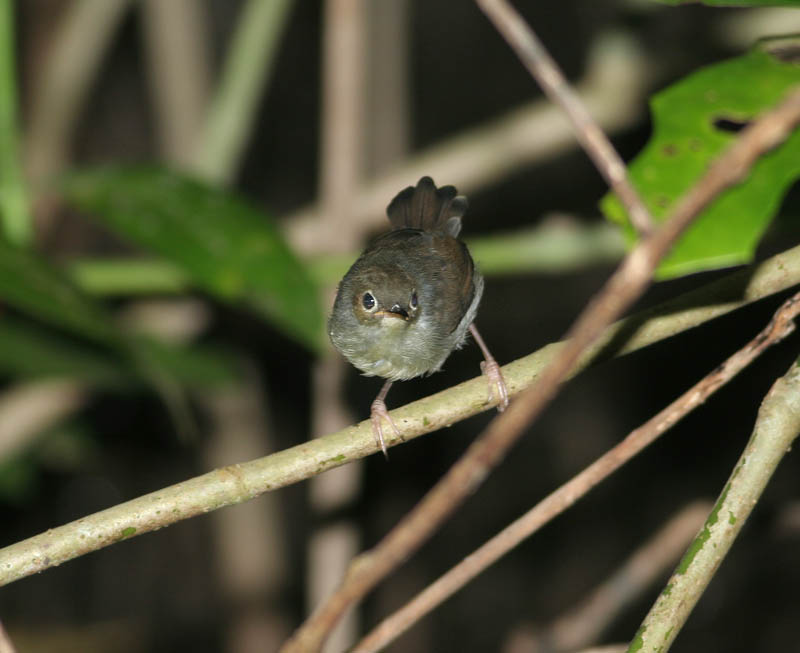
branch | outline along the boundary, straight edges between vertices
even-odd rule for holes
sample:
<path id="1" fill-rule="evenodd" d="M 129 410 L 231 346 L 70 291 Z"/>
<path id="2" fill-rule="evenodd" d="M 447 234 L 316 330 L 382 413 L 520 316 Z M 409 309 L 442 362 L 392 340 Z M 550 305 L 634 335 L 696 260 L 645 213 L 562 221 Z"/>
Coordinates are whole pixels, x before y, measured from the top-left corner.
<path id="1" fill-rule="evenodd" d="M 626 166 L 610 142 L 567 81 L 534 32 L 514 9 L 503 0 L 476 0 L 478 4 L 512 48 L 552 102 L 560 107 L 572 123 L 577 138 L 605 180 L 618 196 L 628 211 L 633 226 L 641 236 L 651 233 L 655 226 L 652 217 L 628 177 Z"/>
<path id="2" fill-rule="evenodd" d="M 376 651 L 381 649 L 491 565 L 572 505 L 664 433 L 686 415 L 704 402 L 769 347 L 778 342 L 794 331 L 795 326 L 793 321 L 800 311 L 800 292 L 783 304 L 769 324 L 753 340 L 665 408 L 631 433 L 588 467 L 552 493 L 429 586 L 399 610 L 385 619 L 360 641 L 354 651 Z M 561 648 L 574 649 L 592 640 L 581 639 Z"/>
<path id="3" fill-rule="evenodd" d="M 776 146 L 789 135 L 800 118 L 800 90 L 795 90 L 782 103 L 745 129 L 731 147 L 713 163 L 709 170 L 679 203 L 659 229 L 640 241 L 578 318 L 569 332 L 570 339 L 543 372 L 535 385 L 528 389 L 488 426 L 447 473 L 374 549 L 356 558 L 336 592 L 310 616 L 283 647 L 283 652 L 318 650 L 343 613 L 419 547 L 470 494 L 474 493 L 515 442 L 556 395 L 561 384 L 591 345 L 597 341 L 603 330 L 638 298 L 650 284 L 657 265 L 691 222 L 719 193 L 741 180 L 760 155 Z"/>
<path id="4" fill-rule="evenodd" d="M 265 457 L 212 472 L 112 507 L 0 549 L 0 585 L 6 584 L 131 537 L 155 530 L 194 516 L 254 498 L 259 495 L 303 480 L 378 451 L 368 419 L 359 424 Z M 800 249 L 799 245 L 754 267 L 745 268 L 718 281 L 620 321 L 605 330 L 594 346 L 573 370 L 574 374 L 602 358 L 629 353 L 682 332 L 800 283 Z M 469 417 L 487 409 L 485 379 L 478 377 L 390 412 L 407 441 Z M 562 342 L 550 344 L 535 352 L 504 367 L 502 372 L 513 395 L 532 385 L 543 370 L 567 344 Z"/>
<path id="5" fill-rule="evenodd" d="M 800 431 L 800 365 L 795 361 L 785 376 L 777 380 L 766 396 L 760 408 L 752 436 L 739 459 L 713 510 L 663 591 L 651 609 L 630 645 L 629 652 L 666 652 L 669 648 L 736 538 L 780 461 L 787 452 Z"/>

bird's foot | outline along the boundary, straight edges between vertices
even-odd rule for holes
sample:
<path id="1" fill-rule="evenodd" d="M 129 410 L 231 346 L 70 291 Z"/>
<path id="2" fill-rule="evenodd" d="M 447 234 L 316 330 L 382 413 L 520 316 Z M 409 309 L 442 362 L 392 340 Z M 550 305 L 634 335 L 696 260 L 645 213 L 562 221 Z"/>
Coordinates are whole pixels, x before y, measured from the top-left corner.
<path id="1" fill-rule="evenodd" d="M 488 383 L 488 397 L 490 402 L 497 401 L 497 408 L 499 412 L 503 412 L 509 403 L 509 396 L 507 387 L 499 365 L 493 358 L 488 359 L 480 363 L 482 373 L 487 377 Z"/>
<path id="2" fill-rule="evenodd" d="M 375 437 L 376 442 L 380 447 L 387 461 L 388 457 L 387 449 L 383 434 L 382 419 L 386 420 L 394 431 L 398 438 L 402 437 L 397 427 L 389 414 L 385 402 L 379 398 L 373 401 L 371 405 L 371 420 L 373 433 Z"/>

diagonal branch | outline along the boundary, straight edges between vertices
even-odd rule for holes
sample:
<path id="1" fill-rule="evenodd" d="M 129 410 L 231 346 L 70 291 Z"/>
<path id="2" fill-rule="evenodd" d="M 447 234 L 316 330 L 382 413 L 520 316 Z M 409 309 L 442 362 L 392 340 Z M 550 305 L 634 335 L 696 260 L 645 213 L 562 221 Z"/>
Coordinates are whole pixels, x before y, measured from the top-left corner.
<path id="1" fill-rule="evenodd" d="M 407 604 L 384 620 L 359 642 L 354 650 L 363 652 L 380 650 L 499 559 L 575 503 L 592 489 L 653 442 L 690 412 L 704 403 L 713 394 L 753 361 L 769 347 L 787 337 L 795 328 L 794 320 L 800 312 L 800 293 L 796 293 L 782 305 L 768 325 L 750 342 L 657 414 L 632 432 L 589 466 L 549 495 L 535 506 L 426 588 Z"/>
<path id="2" fill-rule="evenodd" d="M 648 234 L 654 229 L 653 219 L 628 177 L 627 168 L 609 140 L 564 77 L 556 63 L 546 50 L 534 32 L 505 0 L 477 0 L 478 4 L 512 48 L 552 102 L 560 107 L 571 121 L 577 138 L 605 180 L 618 196 L 628 211 L 632 224 L 641 237 Z"/>
<path id="3" fill-rule="evenodd" d="M 794 360 L 787 373 L 775 382 L 762 402 L 751 438 L 736 464 L 717 502 L 699 533 L 689 547 L 680 563 L 638 630 L 628 650 L 643 653 L 666 653 L 713 576 L 716 572 L 760 497 L 772 475 L 800 432 L 800 365 Z"/>
<path id="4" fill-rule="evenodd" d="M 543 373 L 537 383 L 527 390 L 490 424 L 447 473 L 400 523 L 373 549 L 355 559 L 337 591 L 311 615 L 282 648 L 286 652 L 318 650 L 343 613 L 419 547 L 468 496 L 474 492 L 531 423 L 553 399 L 562 383 L 590 345 L 598 339 L 604 329 L 636 300 L 650 284 L 657 265 L 692 221 L 723 190 L 741 181 L 758 157 L 786 139 L 800 119 L 800 90 L 795 89 L 778 107 L 766 113 L 742 132 L 737 140 L 712 165 L 708 171 L 677 205 L 667 220 L 659 229 L 640 241 L 578 318 L 568 334 L 570 339 Z"/>

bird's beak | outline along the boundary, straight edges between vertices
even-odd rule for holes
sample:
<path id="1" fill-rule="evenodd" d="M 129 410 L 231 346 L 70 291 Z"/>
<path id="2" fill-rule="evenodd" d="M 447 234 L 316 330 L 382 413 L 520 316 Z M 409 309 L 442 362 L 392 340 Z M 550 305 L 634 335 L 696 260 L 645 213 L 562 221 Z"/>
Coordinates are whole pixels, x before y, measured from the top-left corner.
<path id="1" fill-rule="evenodd" d="M 394 304 L 390 310 L 381 310 L 376 312 L 375 315 L 378 315 L 382 317 L 388 317 L 401 319 L 407 321 L 409 318 L 407 310 L 402 307 L 398 304 Z"/>

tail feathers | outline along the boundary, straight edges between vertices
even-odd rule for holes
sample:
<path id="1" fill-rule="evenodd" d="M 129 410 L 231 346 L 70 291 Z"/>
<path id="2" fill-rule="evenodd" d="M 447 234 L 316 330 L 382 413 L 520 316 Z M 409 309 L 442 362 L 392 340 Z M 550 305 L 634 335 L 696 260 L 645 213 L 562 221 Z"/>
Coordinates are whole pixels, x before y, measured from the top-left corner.
<path id="1" fill-rule="evenodd" d="M 457 236 L 461 228 L 461 218 L 467 210 L 468 204 L 466 197 L 457 195 L 456 187 L 450 185 L 437 188 L 432 179 L 426 176 L 420 179 L 416 186 L 409 186 L 398 194 L 387 207 L 387 214 L 394 229 L 409 228 L 446 233 L 453 237 Z"/>

